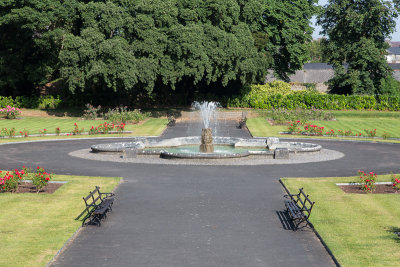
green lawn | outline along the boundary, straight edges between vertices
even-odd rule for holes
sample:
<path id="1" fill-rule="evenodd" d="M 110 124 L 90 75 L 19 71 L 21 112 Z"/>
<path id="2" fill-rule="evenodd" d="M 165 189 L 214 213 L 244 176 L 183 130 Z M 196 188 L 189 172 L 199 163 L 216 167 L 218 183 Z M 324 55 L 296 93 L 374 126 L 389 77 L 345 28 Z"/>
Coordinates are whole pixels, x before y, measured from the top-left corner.
<path id="1" fill-rule="evenodd" d="M 334 183 L 345 182 L 354 182 L 358 180 L 358 177 L 344 177 L 342 178 L 286 178 L 282 179 L 285 184 L 292 193 L 297 192 L 299 188 L 304 187 L 305 192 L 310 195 L 311 200 L 316 202 L 313 208 L 310 220 L 342 266 L 399 266 L 400 252 L 400 240 L 394 232 L 400 232 L 400 205 L 400 194 L 346 194 Z M 379 176 L 377 181 L 390 181 L 390 176 Z"/>
<path id="2" fill-rule="evenodd" d="M 80 120 L 77 118 L 55 118 L 28 117 L 18 120 L 0 120 L 0 129 L 5 128 L 16 128 L 16 134 L 19 135 L 19 131 L 22 131 L 24 128 L 29 131 L 29 134 L 39 134 L 39 130 L 47 129 L 47 133 L 55 133 L 55 128 L 59 126 L 62 133 L 71 133 L 74 127 L 74 123 L 77 123 L 80 129 L 84 127 L 84 131 L 88 131 L 93 125 L 95 127 L 104 122 L 103 120 Z M 134 136 L 158 136 L 165 130 L 168 120 L 164 118 L 151 118 L 140 124 L 127 124 L 125 128 L 126 131 L 131 131 L 134 133 L 127 135 Z M 17 137 L 16 141 L 21 141 L 21 139 Z M 106 135 L 98 135 L 103 137 Z M 127 136 L 126 133 L 122 136 Z M 10 141 L 10 140 L 3 139 L 3 140 Z M 88 137 L 86 134 L 84 137 Z"/>
<path id="3" fill-rule="evenodd" d="M 253 137 L 260 137 L 275 136 L 279 136 L 279 132 L 285 131 L 288 128 L 285 126 L 273 126 L 269 124 L 265 118 L 266 117 L 256 117 L 252 118 L 248 118 L 246 122 L 246 124 Z"/>
<path id="4" fill-rule="evenodd" d="M 85 206 L 82 197 L 86 196 L 96 185 L 100 186 L 103 192 L 109 192 L 118 185 L 120 178 L 100 177 L 87 177 L 54 175 L 54 180 L 67 181 L 67 183 L 60 188 L 53 194 L 44 195 L 32 193 L 22 194 L 0 193 L 0 204 L 1 208 L 0 217 L 0 245 L 1 251 L 0 266 L 45 266 L 80 226 L 82 222 L 74 220 L 83 210 Z"/>
<path id="5" fill-rule="evenodd" d="M 351 130 L 354 134 L 361 133 L 364 137 L 365 135 L 364 129 L 372 130 L 376 129 L 376 135 L 381 138 L 385 131 L 393 138 L 400 138 L 400 112 L 390 112 L 368 111 L 332 111 L 336 117 L 336 121 L 310 121 L 309 123 L 325 127 L 326 132 L 332 129 L 337 133 L 338 130 Z M 279 132 L 288 130 L 286 126 L 272 126 L 266 121 L 265 116 L 260 115 L 259 117 L 249 118 L 247 122 L 248 127 L 253 136 L 279 136 Z"/>

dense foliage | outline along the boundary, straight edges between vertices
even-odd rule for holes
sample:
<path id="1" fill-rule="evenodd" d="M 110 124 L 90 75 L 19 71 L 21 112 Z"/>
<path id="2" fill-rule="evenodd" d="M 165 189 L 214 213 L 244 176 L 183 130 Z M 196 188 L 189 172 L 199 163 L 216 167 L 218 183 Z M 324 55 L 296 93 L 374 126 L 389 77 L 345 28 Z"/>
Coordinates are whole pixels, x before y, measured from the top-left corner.
<path id="1" fill-rule="evenodd" d="M 160 101 L 176 103 L 177 98 L 187 102 L 195 93 L 230 95 L 243 85 L 255 82 L 262 82 L 268 69 L 273 69 L 282 78 L 302 67 L 308 56 L 307 46 L 311 38 L 312 29 L 309 20 L 316 11 L 315 0 L 297 0 L 288 2 L 275 0 L 166 0 L 131 0 L 127 1 L 113 0 L 90 1 L 84 0 L 27 0 L 23 1 L 0 1 L 0 38 L 8 42 L 0 42 L 0 94 L 13 96 L 38 94 L 45 86 L 58 82 L 60 88 L 68 89 L 62 93 L 74 99 L 73 104 L 84 104 L 93 99 L 103 103 L 117 98 L 130 102 L 145 99 L 148 103 Z"/>
<path id="2" fill-rule="evenodd" d="M 242 95 L 230 97 L 226 103 L 228 107 L 241 107 L 248 108 L 271 109 L 277 109 L 281 108 L 290 110 L 299 108 L 304 109 L 339 110 L 349 109 L 358 110 L 370 109 L 383 110 L 400 110 L 400 96 L 382 95 L 377 96 L 369 95 L 352 95 L 324 94 L 318 93 L 312 90 L 294 91 L 287 93 L 278 92 L 272 94 L 265 90 L 261 90 L 256 86 L 252 86 L 250 91 L 244 92 Z"/>
<path id="3" fill-rule="evenodd" d="M 323 45 L 324 53 L 327 57 L 329 63 L 333 64 L 335 72 L 335 76 L 330 82 L 331 92 L 343 94 L 378 94 L 387 93 L 380 90 L 382 83 L 387 83 L 387 79 L 391 79 L 392 71 L 388 65 L 385 56 L 388 45 L 385 41 L 394 30 L 396 25 L 395 18 L 397 18 L 400 10 L 400 1 L 364 0 L 355 1 L 347 0 L 330 0 L 318 18 L 318 22 L 323 28 L 322 34 L 328 35 L 329 39 L 323 39 Z"/>
<path id="4" fill-rule="evenodd" d="M 287 124 L 289 121 L 300 123 L 296 121 L 306 122 L 313 120 L 331 120 L 336 119 L 332 113 L 321 110 L 315 109 L 305 109 L 297 108 L 293 110 L 289 110 L 281 108 L 277 109 L 271 109 L 266 112 L 266 119 L 271 120 L 276 124 Z"/>
<path id="5" fill-rule="evenodd" d="M 287 81 L 289 75 L 302 68 L 304 63 L 309 59 L 309 43 L 311 42 L 313 29 L 310 25 L 310 18 L 318 12 L 317 4 L 319 0 L 296 0 L 290 1 L 264 0 L 264 11 L 262 15 L 261 28 L 261 32 L 266 34 L 268 41 L 265 46 L 267 51 L 271 53 L 273 57 L 273 68 L 277 76 Z"/>

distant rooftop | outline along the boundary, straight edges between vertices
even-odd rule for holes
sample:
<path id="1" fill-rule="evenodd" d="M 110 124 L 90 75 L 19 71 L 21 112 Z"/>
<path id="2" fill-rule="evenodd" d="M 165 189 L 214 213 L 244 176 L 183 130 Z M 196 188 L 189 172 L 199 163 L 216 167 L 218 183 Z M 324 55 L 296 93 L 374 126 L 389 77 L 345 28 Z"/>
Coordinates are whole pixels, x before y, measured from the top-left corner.
<path id="1" fill-rule="evenodd" d="M 389 41 L 390 46 L 393 47 L 400 47 L 400 42 L 395 41 L 397 42 Z"/>
<path id="2" fill-rule="evenodd" d="M 332 69 L 332 65 L 331 65 L 327 63 L 305 63 L 303 67 L 304 70 L 317 70 L 328 69 Z"/>
<path id="3" fill-rule="evenodd" d="M 386 50 L 390 53 L 388 54 L 400 55 L 400 47 L 391 47 Z"/>
<path id="4" fill-rule="evenodd" d="M 303 67 L 304 70 L 326 70 L 333 69 L 331 65 L 327 63 L 305 63 Z M 388 65 L 394 70 L 400 70 L 400 63 L 389 63 Z"/>

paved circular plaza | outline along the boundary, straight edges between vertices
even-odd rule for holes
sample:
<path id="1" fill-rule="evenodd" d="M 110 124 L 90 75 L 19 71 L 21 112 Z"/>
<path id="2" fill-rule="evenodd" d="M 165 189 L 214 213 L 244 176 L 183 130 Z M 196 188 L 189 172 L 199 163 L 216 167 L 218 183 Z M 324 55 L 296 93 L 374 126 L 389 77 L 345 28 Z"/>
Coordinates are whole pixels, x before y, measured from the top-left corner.
<path id="1" fill-rule="evenodd" d="M 400 144 L 361 142 L 306 140 L 302 141 L 321 144 L 324 149 L 337 152 L 339 156 L 330 160 L 315 162 L 300 162 L 293 164 L 228 165 L 148 164 L 137 162 L 104 161 L 70 156 L 77 151 L 87 150 L 94 144 L 125 141 L 128 139 L 112 139 L 106 138 L 6 144 L 1 145 L 0 168 L 11 169 L 26 165 L 31 166 L 40 165 L 57 174 L 99 176 L 121 176 L 125 180 L 116 190 L 117 197 L 112 212 L 100 227 L 85 227 L 54 261 L 51 266 L 239 266 L 331 266 L 335 264 L 311 229 L 305 229 L 295 232 L 285 229 L 278 215 L 284 209 L 283 198 L 284 191 L 278 180 L 282 177 L 321 177 L 354 176 L 359 169 L 371 171 L 381 174 L 400 172 Z M 184 126 L 178 125 L 167 130 L 161 138 L 187 135 Z M 248 137 L 248 133 L 232 129 L 229 136 Z"/>

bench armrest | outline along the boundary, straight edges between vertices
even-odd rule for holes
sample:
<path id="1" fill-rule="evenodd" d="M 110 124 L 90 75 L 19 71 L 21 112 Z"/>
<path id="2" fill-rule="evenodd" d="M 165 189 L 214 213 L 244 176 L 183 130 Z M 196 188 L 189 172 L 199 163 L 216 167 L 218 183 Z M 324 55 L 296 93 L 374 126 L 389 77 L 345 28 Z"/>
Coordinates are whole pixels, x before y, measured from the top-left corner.
<path id="1" fill-rule="evenodd" d="M 107 197 L 115 196 L 115 194 L 113 193 L 104 193 L 102 192 L 99 194 L 104 195 Z"/>

